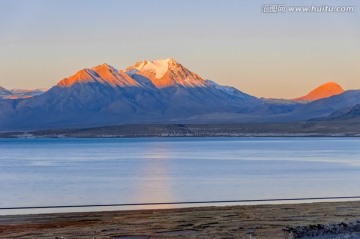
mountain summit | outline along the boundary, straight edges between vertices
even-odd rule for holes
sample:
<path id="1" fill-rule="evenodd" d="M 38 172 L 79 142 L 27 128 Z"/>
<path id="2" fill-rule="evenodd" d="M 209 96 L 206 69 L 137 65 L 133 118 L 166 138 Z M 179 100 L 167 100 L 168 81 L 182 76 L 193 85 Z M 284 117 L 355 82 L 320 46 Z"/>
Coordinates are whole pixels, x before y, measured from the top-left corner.
<path id="1" fill-rule="evenodd" d="M 156 88 L 164 88 L 176 86 L 191 87 L 203 87 L 207 85 L 204 80 L 196 74 L 190 71 L 177 62 L 172 58 L 160 60 L 150 61 L 146 61 L 138 62 L 133 66 L 126 68 L 127 72 L 130 76 L 137 75 L 141 75 L 149 79 Z"/>
<path id="2" fill-rule="evenodd" d="M 79 71 L 74 75 L 68 78 L 64 79 L 57 84 L 60 87 L 70 87 L 76 84 L 93 83 L 99 83 L 104 85 L 108 85 L 114 87 L 118 86 L 122 87 L 127 86 L 136 86 L 139 84 L 135 80 L 130 77 L 123 71 L 119 71 L 113 67 L 107 64 L 103 64 L 97 66 L 90 69 L 83 69 Z"/>
<path id="3" fill-rule="evenodd" d="M 293 99 L 293 100 L 298 101 L 314 101 L 319 99 L 326 98 L 343 93 L 345 91 L 344 90 L 341 86 L 334 82 L 328 82 L 316 88 L 306 95 L 298 98 Z"/>

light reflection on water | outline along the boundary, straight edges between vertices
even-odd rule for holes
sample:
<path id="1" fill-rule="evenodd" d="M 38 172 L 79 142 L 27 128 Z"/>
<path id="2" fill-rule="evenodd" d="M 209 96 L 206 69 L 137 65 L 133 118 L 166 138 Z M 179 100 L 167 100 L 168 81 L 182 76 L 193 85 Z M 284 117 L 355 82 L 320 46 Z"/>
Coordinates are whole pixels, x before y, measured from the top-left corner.
<path id="1" fill-rule="evenodd" d="M 169 175 L 169 161 L 171 157 L 171 153 L 168 149 L 163 147 L 161 142 L 152 142 L 147 150 L 148 151 L 144 151 L 144 155 L 146 155 L 146 159 L 138 171 L 137 178 L 143 178 L 144 180 L 139 181 L 134 186 L 136 189 L 136 195 L 137 201 L 142 202 L 173 202 L 176 200 L 176 196 L 174 194 L 171 183 L 171 175 Z M 154 205 L 151 207 L 152 209 L 167 208 L 173 208 L 173 205 L 168 204 L 166 205 Z M 137 206 L 136 209 L 145 209 L 149 208 L 149 206 Z"/>
<path id="2" fill-rule="evenodd" d="M 138 138 L 136 139 L 0 139 L 0 207 L 25 206 L 66 205 L 160 202 L 181 201 L 200 201 L 311 197 L 346 196 L 360 196 L 360 139 L 354 138 Z M 108 208 L 76 209 L 61 209 L 60 211 L 104 210 Z M 170 208 L 176 205 L 159 205 L 154 208 Z M 134 209 L 129 207 L 123 209 Z"/>

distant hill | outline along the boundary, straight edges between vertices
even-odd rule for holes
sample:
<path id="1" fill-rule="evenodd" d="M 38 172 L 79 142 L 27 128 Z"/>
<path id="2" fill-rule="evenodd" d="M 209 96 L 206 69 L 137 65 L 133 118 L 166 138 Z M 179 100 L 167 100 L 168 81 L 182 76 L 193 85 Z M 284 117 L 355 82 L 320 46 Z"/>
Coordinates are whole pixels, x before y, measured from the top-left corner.
<path id="1" fill-rule="evenodd" d="M 316 101 L 306 102 L 299 104 L 290 112 L 279 115 L 273 117 L 272 121 L 283 122 L 297 122 L 325 118 L 335 112 L 340 111 L 346 108 L 350 108 L 360 103 L 360 90 L 348 90 L 341 94 L 335 95 L 330 97 L 317 100 Z"/>
<path id="2" fill-rule="evenodd" d="M 293 99 L 295 101 L 313 101 L 329 97 L 340 94 L 344 92 L 344 90 L 341 86 L 334 82 L 329 82 L 322 85 L 311 91 L 311 92 L 304 96 Z"/>
<path id="3" fill-rule="evenodd" d="M 47 90 L 39 89 L 32 90 L 20 89 L 16 89 L 8 90 L 2 87 L 0 87 L 0 99 L 15 99 L 28 98 L 39 95 L 45 92 Z"/>

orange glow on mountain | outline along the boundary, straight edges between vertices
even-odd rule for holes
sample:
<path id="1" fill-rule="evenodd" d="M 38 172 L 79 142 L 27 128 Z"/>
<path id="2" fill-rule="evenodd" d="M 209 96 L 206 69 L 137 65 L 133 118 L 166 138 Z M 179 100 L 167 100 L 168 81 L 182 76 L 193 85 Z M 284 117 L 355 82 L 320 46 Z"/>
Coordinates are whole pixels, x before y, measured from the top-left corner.
<path id="1" fill-rule="evenodd" d="M 100 78 L 104 79 L 106 82 L 112 86 L 122 86 L 120 87 L 129 86 L 136 86 L 139 84 L 138 83 L 124 72 L 123 71 L 119 71 L 116 69 L 107 64 L 103 64 L 92 68 L 97 74 Z"/>
<path id="2" fill-rule="evenodd" d="M 334 82 L 329 82 L 320 86 L 313 90 L 305 96 L 293 99 L 293 100 L 298 101 L 312 101 L 320 99 L 329 97 L 340 94 L 344 92 L 344 90 L 341 86 Z"/>
<path id="3" fill-rule="evenodd" d="M 89 69 L 85 69 L 78 71 L 76 74 L 68 78 L 66 78 L 59 82 L 57 85 L 63 87 L 70 87 L 76 83 L 82 83 L 93 82 L 95 81 L 93 75 L 92 77 L 91 73 Z"/>
<path id="4" fill-rule="evenodd" d="M 97 82 L 103 84 L 107 84 L 114 87 L 115 86 L 125 87 L 126 86 L 136 86 L 139 84 L 124 72 L 116 69 L 106 64 L 101 65 L 97 66 L 90 69 L 84 69 L 79 71 L 74 75 L 68 78 L 66 78 L 59 82 L 57 85 L 61 87 L 70 87 L 75 84 L 88 83 L 93 82 Z"/>

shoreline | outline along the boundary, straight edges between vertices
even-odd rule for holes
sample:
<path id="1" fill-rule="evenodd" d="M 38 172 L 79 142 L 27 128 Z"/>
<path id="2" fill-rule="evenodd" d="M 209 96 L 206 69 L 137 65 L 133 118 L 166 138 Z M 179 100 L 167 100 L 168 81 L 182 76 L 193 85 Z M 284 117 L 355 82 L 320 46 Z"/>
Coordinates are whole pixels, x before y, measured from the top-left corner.
<path id="1" fill-rule="evenodd" d="M 273 239 L 284 238 L 283 230 L 287 227 L 304 226 L 314 224 L 324 224 L 356 221 L 360 219 L 360 201 L 343 201 L 341 202 L 319 202 L 292 204 L 292 203 L 231 206 L 212 206 L 179 208 L 114 211 L 80 212 L 0 216 L 0 238 L 119 238 L 200 238 L 239 238 L 246 235 L 247 229 L 254 228 L 258 239 L 269 238 Z"/>
<path id="2" fill-rule="evenodd" d="M 51 135 L 42 136 L 32 135 L 22 135 L 16 134 L 18 135 L 4 136 L 0 135 L 0 139 L 128 139 L 147 138 L 151 139 L 152 138 L 156 139 L 169 138 L 360 138 L 360 134 L 252 134 L 244 135 L 246 134 L 232 135 L 208 135 L 200 136 L 178 135 L 168 135 L 164 136 L 152 135 L 126 136 L 112 135 L 82 136 L 73 136 Z"/>
<path id="3" fill-rule="evenodd" d="M 157 137 L 165 138 L 180 137 L 272 137 L 360 137 L 360 131 L 359 122 L 348 122 L 344 124 L 344 122 L 299 122 L 295 123 L 253 123 L 231 124 L 143 124 L 108 126 L 88 128 L 77 128 L 44 130 L 29 130 L 0 132 L 0 138 L 131 138 L 146 137 L 150 138 Z"/>

